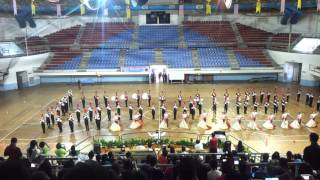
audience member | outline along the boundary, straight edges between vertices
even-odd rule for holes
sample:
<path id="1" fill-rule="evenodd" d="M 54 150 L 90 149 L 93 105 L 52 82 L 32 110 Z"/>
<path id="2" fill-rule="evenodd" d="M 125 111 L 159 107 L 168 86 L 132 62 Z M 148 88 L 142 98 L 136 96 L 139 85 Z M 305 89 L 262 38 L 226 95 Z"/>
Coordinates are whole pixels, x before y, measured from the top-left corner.
<path id="1" fill-rule="evenodd" d="M 11 140 L 11 141 L 10 145 L 6 147 L 4 152 L 4 156 L 9 156 L 9 158 L 7 159 L 13 160 L 17 160 L 21 158 L 22 157 L 22 153 L 19 147 L 16 146 L 17 142 L 17 138 L 13 137 Z"/>
<path id="2" fill-rule="evenodd" d="M 62 143 L 57 143 L 56 146 L 55 155 L 60 158 L 62 158 L 66 156 L 67 152 L 65 148 L 60 144 Z"/>
<path id="3" fill-rule="evenodd" d="M 203 151 L 203 144 L 199 141 L 201 140 L 196 140 L 196 143 L 194 147 L 196 152 L 197 151 L 198 152 Z"/>
<path id="4" fill-rule="evenodd" d="M 207 180 L 216 180 L 216 178 L 222 175 L 221 171 L 217 170 L 218 164 L 216 160 L 214 159 L 212 159 L 209 163 L 211 169 L 210 170 L 207 174 Z"/>
<path id="5" fill-rule="evenodd" d="M 311 133 L 309 136 L 309 137 L 311 144 L 312 145 L 307 146 L 304 150 L 303 156 L 303 160 L 311 165 L 312 169 L 316 170 L 320 170 L 320 147 L 317 142 L 319 138 L 319 135 L 315 133 Z"/>

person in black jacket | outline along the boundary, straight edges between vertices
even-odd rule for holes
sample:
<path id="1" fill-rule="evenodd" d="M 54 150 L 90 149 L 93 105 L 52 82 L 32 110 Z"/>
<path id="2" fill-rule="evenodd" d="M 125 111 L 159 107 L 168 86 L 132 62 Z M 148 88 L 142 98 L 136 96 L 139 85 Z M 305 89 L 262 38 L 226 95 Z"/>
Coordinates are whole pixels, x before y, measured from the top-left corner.
<path id="1" fill-rule="evenodd" d="M 304 149 L 304 153 L 303 160 L 308 163 L 309 163 L 313 170 L 319 170 L 320 168 L 320 147 L 317 142 L 319 138 L 319 135 L 315 133 L 310 133 L 309 138 L 311 143 L 312 144 L 308 146 Z"/>

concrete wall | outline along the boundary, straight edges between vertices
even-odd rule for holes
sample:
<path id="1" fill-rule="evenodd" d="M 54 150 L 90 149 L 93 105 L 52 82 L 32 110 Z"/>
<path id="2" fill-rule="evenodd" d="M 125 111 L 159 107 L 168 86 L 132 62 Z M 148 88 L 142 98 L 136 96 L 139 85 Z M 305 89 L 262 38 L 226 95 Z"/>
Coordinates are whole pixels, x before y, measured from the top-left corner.
<path id="1" fill-rule="evenodd" d="M 46 53 L 44 54 L 22 57 L 7 59 L 1 59 L 1 61 L 11 61 L 8 77 L 3 81 L 0 82 L 0 91 L 4 91 L 18 89 L 17 82 L 16 72 L 23 71 L 27 71 L 28 75 L 29 85 L 27 86 L 34 86 L 40 84 L 40 77 L 33 74 L 34 69 L 35 69 L 41 66 L 48 57 L 50 53 Z"/>
<path id="2" fill-rule="evenodd" d="M 320 87 L 320 81 L 319 77 L 316 77 L 310 74 L 309 69 L 309 65 L 316 65 L 320 66 L 320 55 L 308 54 L 291 53 L 275 51 L 268 50 L 269 55 L 281 66 L 284 67 L 286 63 L 293 63 L 291 62 L 298 63 L 302 63 L 301 78 L 300 84 L 304 86 L 311 86 Z M 285 82 L 284 81 L 284 73 L 279 73 L 279 81 Z"/>

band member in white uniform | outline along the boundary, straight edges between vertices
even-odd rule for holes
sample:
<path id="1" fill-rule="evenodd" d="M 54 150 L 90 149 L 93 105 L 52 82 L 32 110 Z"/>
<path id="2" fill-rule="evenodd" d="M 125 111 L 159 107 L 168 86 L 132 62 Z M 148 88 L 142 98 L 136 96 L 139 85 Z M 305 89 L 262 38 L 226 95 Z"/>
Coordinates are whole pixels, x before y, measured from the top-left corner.
<path id="1" fill-rule="evenodd" d="M 53 125 L 54 127 L 55 123 L 54 110 L 52 106 L 51 108 L 50 115 L 52 125 Z"/>
<path id="2" fill-rule="evenodd" d="M 88 109 L 89 119 L 91 123 L 93 119 L 93 110 L 91 106 L 91 102 L 90 105 Z"/>
<path id="3" fill-rule="evenodd" d="M 187 119 L 188 115 L 186 111 L 183 111 L 182 115 L 182 119 L 180 123 L 179 124 L 179 128 L 188 129 L 189 128 L 187 123 Z"/>
<path id="4" fill-rule="evenodd" d="M 126 90 L 124 95 L 126 96 L 124 96 L 125 106 L 128 107 L 128 97 L 127 92 Z"/>
<path id="5" fill-rule="evenodd" d="M 275 115 L 274 114 L 270 114 L 268 117 L 268 119 L 264 122 L 262 126 L 266 129 L 269 129 L 270 130 L 275 128 L 274 124 L 273 126 L 273 121 L 275 117 Z"/>
<path id="6" fill-rule="evenodd" d="M 218 119 L 217 123 L 217 127 L 220 129 L 224 130 L 229 129 L 230 126 L 229 125 L 228 118 L 226 112 L 222 112 L 222 114 L 220 120 Z"/>
<path id="7" fill-rule="evenodd" d="M 226 89 L 226 93 L 224 95 L 224 112 L 226 112 L 227 114 L 228 111 L 229 97 L 228 91 Z"/>
<path id="8" fill-rule="evenodd" d="M 182 95 L 180 90 L 179 93 L 177 100 L 178 98 L 178 102 L 180 108 L 181 107 L 182 101 Z"/>
<path id="9" fill-rule="evenodd" d="M 109 129 L 114 132 L 121 131 L 121 128 L 119 124 L 119 118 L 120 118 L 118 114 L 116 112 L 115 115 L 113 119 L 113 121 Z"/>
<path id="10" fill-rule="evenodd" d="M 256 118 L 258 113 L 255 111 L 254 110 L 251 114 L 251 119 L 248 124 L 249 125 L 247 125 L 249 129 L 255 130 L 259 130 L 259 129 L 256 123 Z"/>
<path id="11" fill-rule="evenodd" d="M 57 117 L 56 121 L 59 129 L 59 133 L 62 133 L 63 131 L 63 124 L 61 119 L 60 116 L 57 116 Z"/>
<path id="12" fill-rule="evenodd" d="M 133 120 L 133 108 L 131 104 L 130 103 L 128 108 L 129 116 L 129 120 Z"/>
<path id="13" fill-rule="evenodd" d="M 85 109 L 83 116 L 84 123 L 85 125 L 86 131 L 89 131 L 89 117 L 87 112 L 86 111 Z"/>
<path id="14" fill-rule="evenodd" d="M 281 119 L 282 119 L 281 126 L 280 127 L 284 129 L 288 129 L 289 128 L 288 115 L 290 115 L 286 112 L 282 114 Z"/>
<path id="15" fill-rule="evenodd" d="M 177 110 L 178 108 L 176 104 L 174 104 L 173 108 L 173 112 L 174 120 L 176 120 L 177 114 Z"/>
<path id="16" fill-rule="evenodd" d="M 155 111 L 156 113 L 155 107 L 156 106 L 152 105 L 151 110 L 152 116 L 152 120 L 155 120 Z"/>
<path id="17" fill-rule="evenodd" d="M 148 94 L 148 107 L 152 106 L 151 105 L 151 100 L 152 96 L 151 98 L 151 93 L 149 89 Z"/>
<path id="18" fill-rule="evenodd" d="M 96 90 L 94 98 L 95 106 L 96 107 L 98 107 L 99 103 L 99 95 L 98 97 L 97 92 Z"/>
<path id="19" fill-rule="evenodd" d="M 102 110 L 99 105 L 96 109 L 98 114 L 99 114 L 100 120 L 102 116 Z"/>
<path id="20" fill-rule="evenodd" d="M 134 114 L 134 119 L 130 125 L 129 128 L 132 129 L 136 129 L 142 127 L 143 123 L 143 119 L 142 119 L 140 114 L 139 113 L 135 115 Z"/>
<path id="21" fill-rule="evenodd" d="M 95 121 L 97 129 L 98 130 L 102 129 L 101 128 L 101 118 L 98 112 L 95 112 Z"/>
<path id="22" fill-rule="evenodd" d="M 67 93 L 68 97 L 68 99 L 69 103 L 68 103 L 71 109 L 72 106 L 73 108 L 73 94 L 71 89 L 69 89 Z"/>
<path id="23" fill-rule="evenodd" d="M 143 117 L 143 108 L 140 104 L 140 106 L 138 110 L 139 115 L 140 113 L 140 117 L 139 117 L 141 121 Z"/>
<path id="24" fill-rule="evenodd" d="M 46 130 L 45 123 L 45 119 L 43 114 L 41 114 L 40 123 L 42 130 L 43 134 L 45 134 Z"/>
<path id="25" fill-rule="evenodd" d="M 294 129 L 300 129 L 301 128 L 301 124 L 303 115 L 300 111 L 297 115 L 297 117 L 290 125 L 291 128 Z"/>
<path id="26" fill-rule="evenodd" d="M 105 90 L 104 92 L 104 96 L 103 96 L 105 107 L 107 107 L 108 103 L 108 95 L 107 97 Z"/>
<path id="27" fill-rule="evenodd" d="M 72 134 L 74 131 L 74 119 L 72 114 L 70 113 L 69 112 L 69 117 L 68 119 L 69 127 Z"/>
<path id="28" fill-rule="evenodd" d="M 168 120 L 169 116 L 167 112 L 165 112 L 163 118 L 162 122 L 160 124 L 160 128 L 165 129 L 169 128 L 168 127 Z"/>
<path id="29" fill-rule="evenodd" d="M 119 102 L 116 108 L 116 111 L 118 115 L 121 115 L 121 108 Z"/>
<path id="30" fill-rule="evenodd" d="M 107 113 L 108 121 L 111 121 L 111 112 L 112 110 L 110 104 L 107 104 L 107 108 L 105 109 L 107 109 Z"/>
<path id="31" fill-rule="evenodd" d="M 241 121 L 243 118 L 243 116 L 241 115 L 237 115 L 235 121 L 232 126 L 232 129 L 236 131 L 240 131 L 242 129 L 241 125 Z"/>
<path id="32" fill-rule="evenodd" d="M 203 112 L 200 116 L 200 120 L 197 126 L 203 129 L 207 130 L 211 129 L 211 125 L 210 127 L 207 123 L 207 114 L 204 110 Z"/>
<path id="33" fill-rule="evenodd" d="M 81 111 L 79 107 L 79 105 L 77 105 L 77 108 L 75 112 L 76 114 L 77 122 L 80 123 L 81 115 Z"/>
<path id="34" fill-rule="evenodd" d="M 45 118 L 45 120 L 48 128 L 51 128 L 50 121 L 50 114 L 49 109 L 46 114 L 45 112 L 45 116 L 44 114 Z"/>
<path id="35" fill-rule="evenodd" d="M 310 113 L 310 119 L 306 124 L 306 126 L 310 128 L 314 128 L 317 127 L 316 116 L 319 114 L 315 112 L 314 111 L 311 115 Z"/>
<path id="36" fill-rule="evenodd" d="M 266 100 L 264 104 L 264 111 L 266 115 L 268 112 L 269 102 Z"/>
<path id="37" fill-rule="evenodd" d="M 264 103 L 263 102 L 264 96 L 265 93 L 264 90 L 261 90 L 260 93 L 260 104 Z"/>
<path id="38" fill-rule="evenodd" d="M 159 95 L 160 106 L 162 106 L 164 103 L 166 99 L 162 90 L 160 97 Z"/>

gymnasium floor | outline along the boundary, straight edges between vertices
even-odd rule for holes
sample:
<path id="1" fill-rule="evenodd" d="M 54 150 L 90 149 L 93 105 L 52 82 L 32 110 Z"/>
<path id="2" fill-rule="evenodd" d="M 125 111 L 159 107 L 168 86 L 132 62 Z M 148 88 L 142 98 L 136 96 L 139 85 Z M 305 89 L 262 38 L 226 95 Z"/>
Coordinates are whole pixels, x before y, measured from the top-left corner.
<path id="1" fill-rule="evenodd" d="M 223 108 L 223 95 L 226 88 L 229 90 L 230 98 L 228 117 L 233 121 L 236 115 L 235 100 L 235 94 L 238 88 L 241 90 L 243 100 L 245 88 L 255 88 L 259 98 L 259 93 L 260 89 L 269 89 L 272 93 L 275 87 L 278 89 L 278 95 L 290 88 L 292 94 L 286 109 L 294 119 L 299 111 L 304 112 L 303 124 L 309 119 L 309 115 L 313 109 L 304 105 L 305 97 L 305 93 L 302 92 L 300 104 L 296 102 L 297 85 L 274 83 L 230 83 L 208 84 L 175 84 L 171 85 L 165 84 L 113 84 L 91 85 L 84 85 L 80 91 L 76 85 L 43 85 L 27 89 L 5 92 L 0 92 L 0 153 L 3 154 L 4 147 L 9 143 L 11 137 L 17 137 L 19 141 L 17 145 L 26 150 L 27 145 L 31 139 L 44 140 L 53 148 L 57 142 L 63 142 L 68 146 L 72 144 L 83 144 L 90 142 L 92 137 L 102 136 L 109 139 L 117 139 L 119 134 L 124 139 L 129 139 L 134 137 L 149 138 L 148 132 L 155 132 L 158 128 L 159 110 L 156 114 L 157 120 L 151 120 L 151 112 L 147 105 L 147 101 L 143 99 L 142 104 L 144 108 L 144 125 L 141 129 L 133 130 L 129 129 L 128 111 L 124 106 L 124 102 L 121 100 L 121 107 L 122 120 L 121 122 L 122 132 L 114 133 L 110 132 L 108 128 L 111 124 L 106 119 L 106 114 L 103 102 L 103 91 L 105 90 L 110 99 L 117 91 L 119 96 L 127 91 L 134 108 L 134 114 L 137 112 L 136 101 L 131 99 L 131 95 L 138 90 L 146 92 L 150 89 L 152 96 L 152 103 L 159 105 L 158 97 L 161 91 L 165 91 L 167 109 L 171 115 L 169 115 L 169 127 L 165 136 L 174 139 L 195 139 L 199 137 L 206 140 L 208 134 L 217 129 L 214 127 L 209 131 L 205 131 L 197 127 L 198 119 L 198 109 L 196 112 L 196 117 L 194 121 L 189 120 L 189 129 L 179 129 L 178 127 L 181 117 L 182 107 L 178 111 L 178 119 L 174 121 L 172 115 L 173 104 L 177 99 L 178 92 L 181 90 L 185 102 L 188 105 L 189 96 L 194 96 L 198 89 L 204 101 L 204 109 L 210 112 L 208 119 L 213 120 L 213 114 L 210 110 L 211 102 L 211 93 L 213 88 L 215 89 L 218 97 L 218 101 L 217 118 L 219 118 Z M 89 101 L 93 103 L 93 97 L 96 90 L 97 90 L 103 109 L 102 116 L 103 116 L 101 132 L 96 131 L 95 123 L 90 124 L 90 132 L 86 133 L 83 121 L 79 124 L 75 123 L 75 131 L 72 135 L 68 125 L 67 118 L 64 118 L 64 131 L 60 135 L 57 127 L 48 130 L 46 134 L 42 134 L 40 123 L 40 113 L 46 111 L 47 107 L 55 107 L 56 102 L 66 93 L 68 89 L 72 89 L 74 106 L 81 104 L 80 99 L 82 90 L 87 98 L 87 106 Z M 320 133 L 319 127 L 311 129 L 304 127 L 299 130 L 290 129 L 286 130 L 280 128 L 280 120 L 281 113 L 278 113 L 275 123 L 277 127 L 273 130 L 267 130 L 263 129 L 259 131 L 245 130 L 237 132 L 228 129 L 227 133 L 232 136 L 241 139 L 247 144 L 259 152 L 273 152 L 276 150 L 284 154 L 289 149 L 294 152 L 301 153 L 305 146 L 309 145 L 308 136 L 310 132 L 315 132 Z M 263 106 L 258 108 L 258 124 L 260 127 L 266 118 L 263 111 Z M 245 117 L 245 121 L 242 121 L 242 127 L 246 127 L 246 125 L 251 113 L 252 107 L 248 107 L 248 113 Z M 313 91 L 314 95 L 314 106 L 320 93 L 320 89 L 312 88 L 314 89 L 307 88 Z M 269 113 L 273 108 L 272 104 L 269 106 Z M 115 110 L 113 102 L 111 111 Z M 302 87 L 304 92 L 306 88 Z M 243 106 L 240 111 L 243 112 Z"/>

